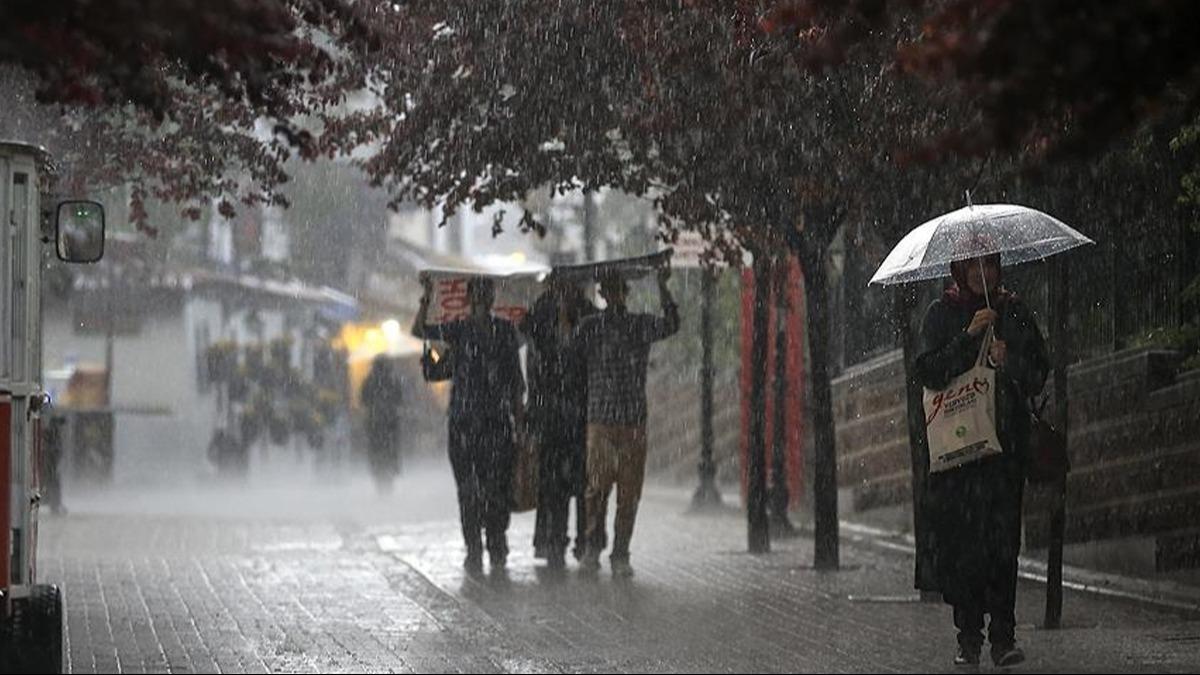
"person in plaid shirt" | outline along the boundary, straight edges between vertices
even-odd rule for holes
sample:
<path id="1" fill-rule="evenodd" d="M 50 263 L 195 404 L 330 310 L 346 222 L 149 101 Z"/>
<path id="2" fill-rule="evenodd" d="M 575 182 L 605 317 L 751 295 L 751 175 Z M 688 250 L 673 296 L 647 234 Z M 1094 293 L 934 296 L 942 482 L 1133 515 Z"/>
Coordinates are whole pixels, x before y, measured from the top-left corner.
<path id="1" fill-rule="evenodd" d="M 630 577 L 633 572 L 629 559 L 629 547 L 643 484 L 646 453 L 646 432 L 647 406 L 645 390 L 648 358 L 651 344 L 675 334 L 679 327 L 679 311 L 666 285 L 671 269 L 665 266 L 659 269 L 657 278 L 663 317 L 629 312 L 626 305 L 628 287 L 625 279 L 613 271 L 600 278 L 600 293 L 607 305 L 603 312 L 584 318 L 572 334 L 572 340 L 584 352 L 587 365 L 588 398 L 587 415 L 587 466 L 588 482 L 586 493 L 587 547 L 580 565 L 585 572 L 598 571 L 609 493 L 615 483 L 617 490 L 617 507 L 610 564 L 615 577 Z"/>

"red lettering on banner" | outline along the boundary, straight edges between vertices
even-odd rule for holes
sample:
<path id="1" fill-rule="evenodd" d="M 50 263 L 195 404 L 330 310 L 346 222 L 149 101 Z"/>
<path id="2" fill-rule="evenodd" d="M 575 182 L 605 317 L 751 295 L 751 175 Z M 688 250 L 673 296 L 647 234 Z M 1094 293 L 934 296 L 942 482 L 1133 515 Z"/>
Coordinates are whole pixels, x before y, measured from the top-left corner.
<path id="1" fill-rule="evenodd" d="M 514 323 L 518 323 L 524 318 L 527 313 L 527 308 L 520 306 L 503 306 L 494 308 L 493 313 L 506 319 Z"/>
<path id="2" fill-rule="evenodd" d="M 460 277 L 454 277 L 450 278 L 444 278 L 438 280 L 440 294 L 456 296 L 459 295 L 465 296 L 467 291 L 467 279 Z"/>
<path id="3" fill-rule="evenodd" d="M 469 305 L 468 299 L 464 296 L 448 297 L 443 296 L 441 299 L 440 304 L 444 311 L 454 312 L 466 309 Z"/>
<path id="4" fill-rule="evenodd" d="M 460 277 L 451 277 L 437 280 L 438 290 L 437 295 L 440 312 L 437 323 L 444 323 L 456 320 L 464 317 L 468 314 L 469 302 L 467 295 L 467 279 Z"/>
<path id="5" fill-rule="evenodd" d="M 435 305 L 437 309 L 434 323 L 445 323 L 468 317 L 470 313 L 470 302 L 467 290 L 467 277 L 449 277 L 436 280 Z M 528 313 L 528 308 L 519 304 L 512 305 L 497 305 L 493 307 L 492 314 L 506 319 L 514 323 L 520 323 Z"/>

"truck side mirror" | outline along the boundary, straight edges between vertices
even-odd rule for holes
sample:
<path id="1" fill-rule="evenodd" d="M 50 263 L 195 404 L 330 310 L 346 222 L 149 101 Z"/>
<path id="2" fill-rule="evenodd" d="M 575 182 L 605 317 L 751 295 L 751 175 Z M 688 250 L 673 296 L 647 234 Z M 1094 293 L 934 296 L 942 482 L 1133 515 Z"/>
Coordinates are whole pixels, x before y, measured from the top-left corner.
<path id="1" fill-rule="evenodd" d="M 104 211 L 100 203 L 92 201 L 63 201 L 58 206 L 56 217 L 56 249 L 58 257 L 65 262 L 74 263 L 91 263 L 100 260 L 104 251 L 105 232 Z"/>

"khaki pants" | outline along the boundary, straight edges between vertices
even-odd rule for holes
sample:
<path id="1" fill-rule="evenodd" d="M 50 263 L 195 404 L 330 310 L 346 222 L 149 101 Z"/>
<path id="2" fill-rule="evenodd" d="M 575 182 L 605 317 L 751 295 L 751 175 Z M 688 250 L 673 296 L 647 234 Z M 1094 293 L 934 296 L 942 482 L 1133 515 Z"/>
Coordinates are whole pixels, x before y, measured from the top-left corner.
<path id="1" fill-rule="evenodd" d="M 618 426 L 589 424 L 587 428 L 587 467 L 588 483 L 586 492 L 587 540 L 596 555 L 603 544 L 599 542 L 607 515 L 608 498 L 614 482 L 617 488 L 617 502 L 612 559 L 627 559 L 644 478 L 646 454 L 646 438 L 644 426 Z"/>

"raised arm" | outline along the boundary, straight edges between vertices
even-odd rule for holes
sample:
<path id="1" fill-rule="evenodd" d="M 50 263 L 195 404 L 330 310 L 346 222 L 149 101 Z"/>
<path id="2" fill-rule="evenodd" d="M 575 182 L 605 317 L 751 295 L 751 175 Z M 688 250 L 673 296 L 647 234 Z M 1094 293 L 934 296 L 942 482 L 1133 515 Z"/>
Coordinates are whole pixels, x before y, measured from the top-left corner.
<path id="1" fill-rule="evenodd" d="M 658 341 L 674 335 L 680 327 L 680 317 L 678 307 L 671 294 L 667 285 L 671 270 L 669 266 L 664 266 L 659 269 L 657 277 L 662 317 L 649 317 L 644 325 L 642 338 L 648 342 Z"/>
<path id="2" fill-rule="evenodd" d="M 423 294 L 419 303 L 419 308 L 412 327 L 412 334 L 419 339 L 453 342 L 460 336 L 459 327 L 462 322 L 458 320 L 446 323 L 434 324 L 428 324 L 428 311 L 432 296 L 432 280 L 427 277 L 422 277 Z"/>
<path id="3" fill-rule="evenodd" d="M 419 307 L 412 326 L 411 332 L 415 337 L 423 339 L 437 339 L 427 335 L 427 326 L 426 326 L 428 311 L 432 293 L 432 282 L 428 277 L 422 276 L 421 281 L 423 291 L 419 303 Z"/>

